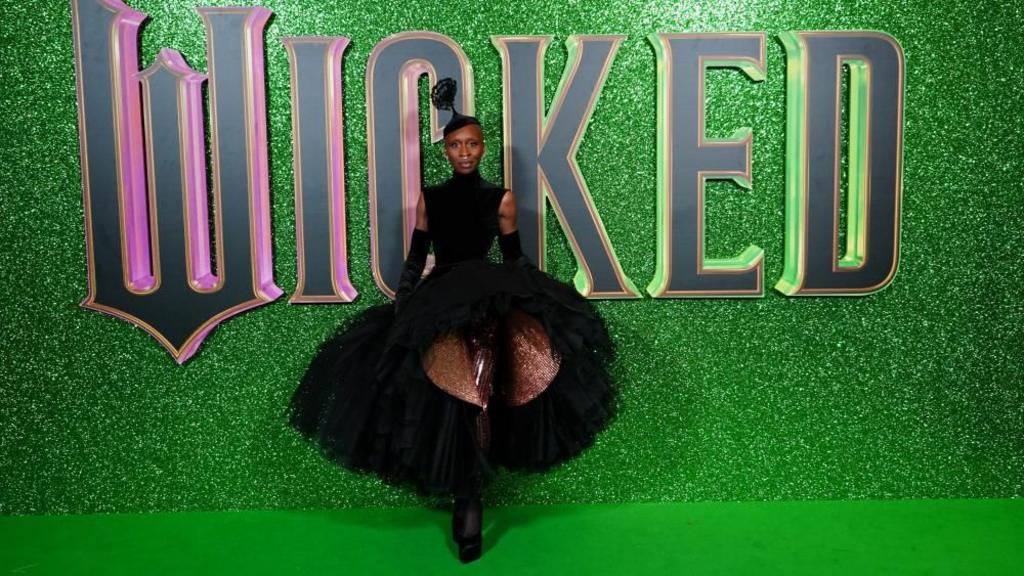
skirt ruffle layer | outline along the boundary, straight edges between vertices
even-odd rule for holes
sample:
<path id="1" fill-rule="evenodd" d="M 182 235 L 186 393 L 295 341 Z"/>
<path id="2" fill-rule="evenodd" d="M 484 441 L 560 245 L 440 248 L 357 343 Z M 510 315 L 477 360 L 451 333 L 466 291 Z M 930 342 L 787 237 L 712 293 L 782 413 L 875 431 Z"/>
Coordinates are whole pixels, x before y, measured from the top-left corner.
<path id="1" fill-rule="evenodd" d="M 574 288 L 533 267 L 474 260 L 436 268 L 416 288 L 398 317 L 392 303 L 367 308 L 344 324 L 319 349 L 290 402 L 289 423 L 305 437 L 316 442 L 328 458 L 349 469 L 376 474 L 389 484 L 414 486 L 421 494 L 469 494 L 493 477 L 499 465 L 512 470 L 543 471 L 571 459 L 593 443 L 597 434 L 615 418 L 617 397 L 607 369 L 616 352 L 601 316 Z M 490 403 L 490 443 L 486 452 L 478 444 L 473 430 L 481 408 L 447 393 L 432 382 L 422 367 L 422 357 L 438 337 L 491 317 L 504 317 L 516 308 L 538 319 L 562 359 L 556 376 L 542 393 L 521 406 Z"/>

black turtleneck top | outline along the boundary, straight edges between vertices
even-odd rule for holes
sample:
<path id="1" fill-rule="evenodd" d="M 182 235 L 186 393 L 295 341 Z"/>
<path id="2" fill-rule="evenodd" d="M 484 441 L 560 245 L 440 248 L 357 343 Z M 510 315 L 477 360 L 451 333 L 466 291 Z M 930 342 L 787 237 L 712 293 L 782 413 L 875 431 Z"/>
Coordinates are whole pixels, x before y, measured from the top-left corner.
<path id="1" fill-rule="evenodd" d="M 501 187 L 482 179 L 477 169 L 465 176 L 454 171 L 451 178 L 439 185 L 425 187 L 423 191 L 430 234 L 434 247 L 435 265 L 441 266 L 465 260 L 485 259 L 492 243 L 499 232 L 498 221 L 498 209 L 505 190 Z"/>

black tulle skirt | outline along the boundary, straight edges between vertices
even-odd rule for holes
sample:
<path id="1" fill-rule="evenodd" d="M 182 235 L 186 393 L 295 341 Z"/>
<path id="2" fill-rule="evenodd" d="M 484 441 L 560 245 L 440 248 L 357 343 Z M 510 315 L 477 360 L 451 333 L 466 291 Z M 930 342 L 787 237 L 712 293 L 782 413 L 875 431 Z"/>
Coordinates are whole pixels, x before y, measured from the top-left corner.
<path id="1" fill-rule="evenodd" d="M 607 369 L 614 356 L 614 345 L 599 313 L 573 287 L 533 267 L 473 260 L 434 268 L 409 297 L 397 318 L 393 303 L 368 307 L 344 324 L 318 350 L 289 404 L 289 423 L 305 437 L 316 442 L 328 458 L 349 469 L 376 474 L 389 484 L 411 486 L 424 495 L 467 494 L 487 483 L 501 466 L 511 470 L 544 471 L 581 453 L 615 416 L 617 398 Z M 488 404 L 490 438 L 486 451 L 478 443 L 474 425 L 482 409 L 437 387 L 423 367 L 422 357 L 439 337 L 489 318 L 502 318 L 522 311 L 538 321 L 561 360 L 556 373 L 542 393 L 521 405 Z M 493 380 L 501 386 L 502 373 Z"/>

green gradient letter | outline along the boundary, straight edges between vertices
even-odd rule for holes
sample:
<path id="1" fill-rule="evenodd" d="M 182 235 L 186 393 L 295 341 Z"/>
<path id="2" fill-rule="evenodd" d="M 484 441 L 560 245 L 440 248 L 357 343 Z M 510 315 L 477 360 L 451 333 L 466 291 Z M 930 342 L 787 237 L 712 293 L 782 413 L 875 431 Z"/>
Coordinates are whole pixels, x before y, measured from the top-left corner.
<path id="1" fill-rule="evenodd" d="M 763 295 L 762 278 L 763 250 L 751 244 L 737 256 L 729 259 L 706 259 L 704 255 L 704 184 L 707 179 L 728 179 L 747 189 L 751 189 L 751 129 L 739 128 L 731 138 L 712 140 L 705 138 L 704 115 L 705 70 L 710 67 L 737 67 L 754 81 L 764 80 L 765 33 L 718 33 L 713 34 L 654 34 L 649 37 L 657 53 L 658 183 L 658 226 L 656 275 L 646 289 L 654 297 L 759 297 Z"/>
<path id="2" fill-rule="evenodd" d="M 890 35 L 874 32 L 786 32 L 781 35 L 787 54 L 786 222 L 784 275 L 774 287 L 787 295 L 865 295 L 882 289 L 890 283 L 898 267 L 900 218 L 904 58 L 900 46 Z M 845 254 L 837 259 L 839 236 L 841 83 L 844 64 L 849 66 L 849 181 Z"/>

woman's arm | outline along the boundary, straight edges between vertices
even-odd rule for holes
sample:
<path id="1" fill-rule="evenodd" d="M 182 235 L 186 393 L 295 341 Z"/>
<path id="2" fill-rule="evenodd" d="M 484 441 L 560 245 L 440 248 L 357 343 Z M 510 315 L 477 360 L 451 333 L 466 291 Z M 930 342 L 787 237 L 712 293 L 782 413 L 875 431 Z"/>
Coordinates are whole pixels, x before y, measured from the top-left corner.
<path id="1" fill-rule="evenodd" d="M 498 212 L 499 220 L 499 230 L 502 235 L 510 233 L 517 230 L 516 211 L 516 205 L 514 193 L 510 190 L 506 190 L 501 200 Z"/>
<path id="2" fill-rule="evenodd" d="M 514 193 L 507 189 L 502 198 L 498 212 L 499 228 L 500 234 L 498 238 L 504 262 L 519 265 L 526 265 L 530 263 L 523 253 L 521 247 L 516 218 L 516 205 Z"/>
<path id="3" fill-rule="evenodd" d="M 423 192 L 421 190 L 418 197 L 417 205 L 416 222 L 415 228 L 425 231 L 429 231 L 427 214 Z"/>
<path id="4" fill-rule="evenodd" d="M 430 238 L 425 202 L 421 190 L 417 203 L 417 211 L 416 226 L 413 232 L 409 249 L 403 268 L 395 295 L 395 307 L 396 315 L 403 308 L 406 300 L 412 292 L 422 275 L 425 266 L 431 239 Z"/>

